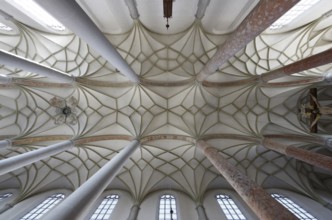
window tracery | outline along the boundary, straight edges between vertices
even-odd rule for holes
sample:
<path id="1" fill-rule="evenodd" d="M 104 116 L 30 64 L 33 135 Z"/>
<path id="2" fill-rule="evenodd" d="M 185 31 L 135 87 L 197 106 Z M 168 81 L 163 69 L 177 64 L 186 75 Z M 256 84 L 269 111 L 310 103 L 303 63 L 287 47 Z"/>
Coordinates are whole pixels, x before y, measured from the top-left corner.
<path id="1" fill-rule="evenodd" d="M 58 194 L 54 194 L 46 199 L 40 204 L 33 209 L 21 218 L 20 220 L 31 220 L 40 219 L 42 216 L 43 215 L 50 210 L 63 199 L 65 198 L 65 195 L 61 193 L 56 193 Z"/>
<path id="2" fill-rule="evenodd" d="M 246 218 L 230 196 L 221 194 L 215 196 L 222 210 L 226 216 L 227 220 L 245 220 Z"/>
<path id="3" fill-rule="evenodd" d="M 303 220 L 317 220 L 317 219 L 301 207 L 295 203 L 290 199 L 280 194 L 274 193 L 270 195 L 275 199 L 290 211 L 300 219 Z"/>
<path id="4" fill-rule="evenodd" d="M 90 220 L 104 220 L 109 219 L 110 216 L 117 203 L 119 199 L 119 196 L 117 195 L 109 195 L 105 197 L 97 208 L 94 213 L 91 217 Z"/>
<path id="5" fill-rule="evenodd" d="M 176 203 L 175 197 L 169 194 L 165 194 L 160 197 L 159 213 L 159 220 L 177 220 L 177 216 Z"/>

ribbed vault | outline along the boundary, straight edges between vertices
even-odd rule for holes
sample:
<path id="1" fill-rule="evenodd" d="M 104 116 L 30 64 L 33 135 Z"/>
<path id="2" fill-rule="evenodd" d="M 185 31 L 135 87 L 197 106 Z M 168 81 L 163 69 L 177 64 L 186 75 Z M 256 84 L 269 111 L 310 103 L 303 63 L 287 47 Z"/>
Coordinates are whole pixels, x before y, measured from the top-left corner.
<path id="1" fill-rule="evenodd" d="M 1 185 L 20 188 L 23 199 L 53 184 L 73 190 L 77 188 L 97 171 L 131 140 L 136 138 L 141 140 L 141 148 L 130 157 L 111 186 L 129 191 L 137 201 L 141 201 L 150 193 L 159 188 L 170 188 L 183 191 L 199 203 L 205 191 L 213 187 L 214 183 L 223 180 L 219 173 L 195 146 L 196 139 L 204 139 L 216 148 L 233 164 L 259 184 L 264 185 L 272 177 L 279 179 L 289 186 L 315 198 L 310 180 L 325 187 L 315 175 L 312 167 L 262 147 L 260 143 L 264 129 L 272 123 L 296 134 L 307 134 L 307 129 L 298 119 L 298 101 L 311 85 L 283 86 L 262 86 L 255 80 L 262 74 L 331 48 L 331 27 L 322 17 L 304 26 L 285 33 L 273 34 L 264 33 L 258 36 L 203 83 L 196 82 L 195 77 L 228 36 L 208 33 L 199 20 L 193 22 L 187 29 L 173 35 L 162 35 L 151 31 L 138 20 L 133 21 L 130 31 L 119 34 L 105 34 L 141 80 L 140 84 L 132 83 L 77 36 L 71 33 L 60 35 L 39 31 L 16 21 L 17 33 L 0 34 L 0 48 L 4 50 L 67 73 L 76 77 L 74 85 L 53 82 L 37 74 L 6 66 L 1 66 L 0 73 L 14 77 L 17 83 L 8 85 L 0 85 L 0 125 L 1 139 L 12 138 L 14 147 L 1 150 L 1 158 L 12 157 L 63 140 L 74 139 L 77 145 L 72 149 L 17 170 L 1 177 Z M 56 96 L 65 99 L 74 97 L 78 100 L 77 113 L 78 123 L 74 125 L 54 125 L 55 108 L 50 105 L 50 99 Z M 280 83 L 321 77 L 332 69 L 329 64 L 274 81 Z M 293 143 L 297 146 L 315 150 L 319 146 L 300 143 Z M 248 83 L 241 83 L 232 85 L 233 81 L 249 79 Z"/>

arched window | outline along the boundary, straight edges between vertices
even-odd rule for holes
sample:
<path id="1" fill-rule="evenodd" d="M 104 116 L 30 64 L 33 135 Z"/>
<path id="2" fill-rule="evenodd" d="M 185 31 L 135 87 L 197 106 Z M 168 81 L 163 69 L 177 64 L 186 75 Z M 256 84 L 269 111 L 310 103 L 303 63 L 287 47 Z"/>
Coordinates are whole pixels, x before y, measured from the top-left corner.
<path id="1" fill-rule="evenodd" d="M 160 200 L 159 211 L 159 220 L 177 220 L 176 201 L 174 196 L 168 194 L 164 194 L 166 195 L 161 196 Z"/>
<path id="2" fill-rule="evenodd" d="M 40 219 L 42 216 L 43 215 L 50 210 L 64 198 L 65 198 L 65 195 L 60 193 L 56 194 L 55 194 L 49 197 L 36 207 L 33 209 L 31 211 L 21 218 L 21 220 L 29 220 Z"/>
<path id="3" fill-rule="evenodd" d="M 3 193 L 5 194 L 0 194 L 0 201 L 9 197 L 13 195 L 12 193 Z"/>
<path id="4" fill-rule="evenodd" d="M 90 220 L 108 220 L 119 199 L 119 196 L 117 195 L 109 195 L 107 196 L 106 196 L 98 207 L 95 211 L 93 215 L 91 216 Z"/>
<path id="5" fill-rule="evenodd" d="M 218 194 L 220 195 L 216 195 L 216 198 L 222 210 L 226 216 L 227 219 L 230 220 L 245 220 L 246 218 L 230 196 L 226 195 Z"/>
<path id="6" fill-rule="evenodd" d="M 309 213 L 298 205 L 288 198 L 280 194 L 274 193 L 270 195 L 275 199 L 290 211 L 300 219 L 303 220 L 318 220 L 314 217 Z"/>

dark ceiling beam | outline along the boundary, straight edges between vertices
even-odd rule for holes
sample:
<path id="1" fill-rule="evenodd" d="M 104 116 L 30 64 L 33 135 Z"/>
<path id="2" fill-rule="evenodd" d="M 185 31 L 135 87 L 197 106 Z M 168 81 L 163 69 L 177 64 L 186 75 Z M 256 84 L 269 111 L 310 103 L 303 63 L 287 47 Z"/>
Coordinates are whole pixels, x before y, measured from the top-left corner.
<path id="1" fill-rule="evenodd" d="M 197 81 L 203 81 L 209 76 L 215 72 L 221 66 L 225 63 L 238 52 L 242 49 L 251 41 L 262 32 L 265 30 L 292 7 L 300 0 L 260 0 L 256 6 L 249 14 L 241 23 L 233 33 L 229 36 L 225 42 L 217 51 L 214 55 L 207 63 L 202 70 L 197 76 Z"/>
<path id="2" fill-rule="evenodd" d="M 115 67 L 123 74 L 128 77 L 131 81 L 135 82 L 139 82 L 139 77 L 122 57 L 105 36 L 93 22 L 80 6 L 79 6 L 75 0 L 36 0 L 39 4 L 64 25 L 72 31 L 78 36 L 82 39 L 92 48 Z"/>

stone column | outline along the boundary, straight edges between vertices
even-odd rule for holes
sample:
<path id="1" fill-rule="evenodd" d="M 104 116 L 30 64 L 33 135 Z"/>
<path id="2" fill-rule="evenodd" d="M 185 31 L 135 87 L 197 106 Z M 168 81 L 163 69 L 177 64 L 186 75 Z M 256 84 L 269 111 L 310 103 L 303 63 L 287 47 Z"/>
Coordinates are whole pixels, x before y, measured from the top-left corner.
<path id="1" fill-rule="evenodd" d="M 0 50 L 0 63 L 6 65 L 13 67 L 19 68 L 30 72 L 37 73 L 48 78 L 56 80 L 60 82 L 67 83 L 71 83 L 75 82 L 73 77 L 62 72 L 43 65 L 31 60 L 28 60 L 22 57 L 3 51 Z M 5 80 L 0 80 L 0 81 L 4 81 Z"/>
<path id="2" fill-rule="evenodd" d="M 299 219 L 274 199 L 256 183 L 250 179 L 245 175 L 238 170 L 235 166 L 230 163 L 214 148 L 210 146 L 205 142 L 201 140 L 197 142 L 197 147 L 202 150 L 204 154 L 221 174 L 241 197 L 246 203 L 260 219 L 268 220 L 283 219 L 292 220 Z"/>
<path id="3" fill-rule="evenodd" d="M 300 0 L 260 0 L 256 6 L 242 22 L 237 28 L 227 39 L 224 43 L 217 51 L 212 58 L 208 62 L 197 76 L 197 81 L 202 81 L 210 75 L 214 73 L 217 69 L 225 63 L 239 51 L 243 48 L 258 35 L 265 30 L 292 7 Z"/>
<path id="4" fill-rule="evenodd" d="M 9 139 L 5 140 L 1 140 L 0 143 L 0 149 L 3 149 L 8 148 L 12 146 L 12 144 L 11 140 L 7 140 Z"/>
<path id="5" fill-rule="evenodd" d="M 326 136 L 316 135 L 309 135 L 291 134 L 266 134 L 268 135 L 264 135 L 264 138 L 275 140 L 275 139 L 279 139 L 283 140 L 299 142 L 310 143 L 321 145 L 328 147 L 332 147 L 332 137 L 328 135 Z"/>
<path id="6" fill-rule="evenodd" d="M 210 3 L 210 0 L 199 0 L 198 4 L 197 5 L 197 10 L 195 16 L 197 19 L 201 20 L 204 16 L 207 8 Z"/>
<path id="7" fill-rule="evenodd" d="M 98 171 L 83 184 L 77 189 L 67 198 L 43 217 L 43 219 L 53 220 L 78 219 L 84 219 L 89 211 L 91 207 L 101 194 L 114 178 L 127 160 L 131 155 L 139 146 L 139 143 L 136 139 L 124 148 Z"/>
<path id="8" fill-rule="evenodd" d="M 196 206 L 196 208 L 198 215 L 198 220 L 208 220 L 205 210 L 202 204 L 200 204 Z"/>
<path id="9" fill-rule="evenodd" d="M 0 216 L 2 214 L 8 210 L 14 207 L 15 204 L 8 203 L 4 205 L 0 210 Z"/>
<path id="10" fill-rule="evenodd" d="M 140 209 L 139 205 L 136 204 L 132 206 L 130 212 L 130 213 L 127 220 L 137 220 L 137 217 Z"/>
<path id="11" fill-rule="evenodd" d="M 139 18 L 139 14 L 137 8 L 137 4 L 136 0 L 125 0 L 125 2 L 129 10 L 131 17 L 131 18 L 135 20 Z"/>
<path id="12" fill-rule="evenodd" d="M 271 138 L 264 138 L 262 142 L 262 144 L 264 147 L 277 152 L 285 155 L 302 161 L 318 167 L 332 171 L 332 157 L 327 156 L 313 152 L 303 149 L 296 147 L 290 146 L 276 142 Z"/>
<path id="13" fill-rule="evenodd" d="M 39 161 L 43 159 L 54 155 L 60 153 L 73 147 L 74 146 L 72 141 L 63 141 L 65 142 L 58 143 L 47 147 L 43 147 L 32 151 L 15 156 L 0 160 L 0 175 L 2 175 L 30 164 Z"/>
<path id="14" fill-rule="evenodd" d="M 266 83 L 271 80 L 272 80 L 286 76 L 304 71 L 313 68 L 321 66 L 332 62 L 332 49 L 330 49 L 323 52 L 314 55 L 309 57 L 293 63 L 267 73 L 261 74 L 260 79 L 262 84 Z M 323 82 L 324 78 L 322 78 Z"/>
<path id="15" fill-rule="evenodd" d="M 76 34 L 104 58 L 120 71 L 123 74 L 128 77 L 131 81 L 135 82 L 139 82 L 139 77 L 131 68 L 109 41 L 84 11 L 78 4 L 75 0 L 37 0 L 36 2 L 46 9 L 52 15 L 64 25 Z"/>

